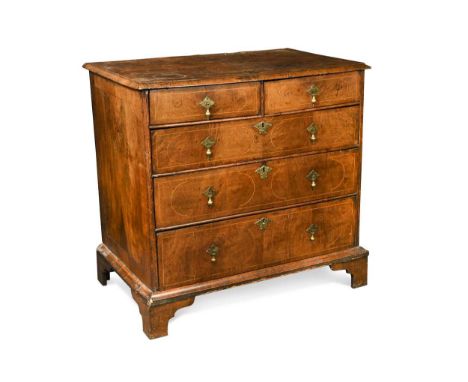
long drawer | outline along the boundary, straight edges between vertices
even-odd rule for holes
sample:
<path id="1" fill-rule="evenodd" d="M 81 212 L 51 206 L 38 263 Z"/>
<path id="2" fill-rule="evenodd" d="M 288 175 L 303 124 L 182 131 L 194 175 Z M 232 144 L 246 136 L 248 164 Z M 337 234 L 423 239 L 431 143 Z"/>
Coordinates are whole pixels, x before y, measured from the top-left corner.
<path id="1" fill-rule="evenodd" d="M 200 168 L 241 161 L 260 159 L 266 157 L 280 156 L 324 150 L 340 149 L 355 146 L 359 143 L 359 126 L 360 110 L 358 106 L 321 110 L 303 113 L 228 122 L 221 122 L 200 126 L 181 127 L 168 129 L 159 129 L 152 131 L 152 145 L 153 173 L 164 173 L 196 168 Z"/>
<path id="2" fill-rule="evenodd" d="M 356 206 L 355 197 L 340 200 L 245 217 L 209 224 L 159 233 L 158 238 L 158 255 L 160 259 L 160 281 L 162 289 L 180 286 L 245 272 L 263 267 L 319 255 L 353 246 L 356 238 Z"/>
<path id="3" fill-rule="evenodd" d="M 161 177 L 154 179 L 154 192 L 157 228 L 168 227 L 241 213 L 290 205 L 351 194 L 357 192 L 358 153 L 356 149 L 346 151 L 302 156 L 273 160 L 261 163 L 255 163 Z"/>

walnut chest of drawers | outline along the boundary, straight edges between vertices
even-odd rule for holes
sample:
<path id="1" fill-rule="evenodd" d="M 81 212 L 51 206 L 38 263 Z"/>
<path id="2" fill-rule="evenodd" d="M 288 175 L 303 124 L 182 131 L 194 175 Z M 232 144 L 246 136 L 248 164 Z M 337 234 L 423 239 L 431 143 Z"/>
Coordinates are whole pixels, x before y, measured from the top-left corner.
<path id="1" fill-rule="evenodd" d="M 351 287 L 367 285 L 367 251 L 360 246 L 358 237 L 360 193 L 363 98 L 365 64 L 288 49 L 264 51 L 95 63 L 85 64 L 90 73 L 96 147 L 102 235 L 102 243 L 97 250 L 98 279 L 104 286 L 113 270 L 129 285 L 142 315 L 144 332 L 151 338 L 167 335 L 168 321 L 178 309 L 192 304 L 196 295 L 240 284 L 328 264 L 332 270 L 346 270 L 351 276 Z"/>

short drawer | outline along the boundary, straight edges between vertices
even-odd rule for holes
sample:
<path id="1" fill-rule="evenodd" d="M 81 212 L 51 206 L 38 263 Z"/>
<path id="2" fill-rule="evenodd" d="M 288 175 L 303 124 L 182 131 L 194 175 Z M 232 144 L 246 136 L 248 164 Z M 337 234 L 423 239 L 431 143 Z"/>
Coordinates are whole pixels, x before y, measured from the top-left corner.
<path id="1" fill-rule="evenodd" d="M 353 149 L 346 151 L 304 156 L 273 160 L 261 163 L 255 163 L 176 175 L 159 177 L 154 180 L 156 219 L 156 227 L 170 227 L 192 222 L 196 222 L 240 213 L 291 205 L 316 200 L 347 195 L 357 192 L 358 151 Z"/>
<path id="2" fill-rule="evenodd" d="M 347 73 L 314 76 L 265 82 L 265 114 L 272 114 L 310 109 L 316 107 L 344 104 L 359 101 L 361 97 L 361 76 L 359 72 L 351 72 Z"/>
<path id="3" fill-rule="evenodd" d="M 356 239 L 356 208 L 355 197 L 324 203 L 269 213 L 261 214 L 193 227 L 159 233 L 157 238 L 160 269 L 160 285 L 164 289 L 200 282 L 241 273 L 268 266 L 323 254 L 353 246 Z"/>
<path id="4" fill-rule="evenodd" d="M 256 82 L 255 82 L 228 85 L 210 86 L 156 90 L 150 92 L 150 124 L 154 125 L 169 124 L 227 118 L 259 115 L 261 102 L 260 91 L 260 84 Z"/>
<path id="5" fill-rule="evenodd" d="M 165 129 L 157 129 L 152 131 L 152 149 L 153 173 L 164 173 L 196 168 L 200 168 L 241 161 L 260 159 L 266 157 L 283 156 L 293 154 L 352 147 L 358 145 L 359 139 L 360 107 L 355 106 L 324 110 L 319 110 L 310 112 L 236 121 L 211 123 L 207 125 Z"/>

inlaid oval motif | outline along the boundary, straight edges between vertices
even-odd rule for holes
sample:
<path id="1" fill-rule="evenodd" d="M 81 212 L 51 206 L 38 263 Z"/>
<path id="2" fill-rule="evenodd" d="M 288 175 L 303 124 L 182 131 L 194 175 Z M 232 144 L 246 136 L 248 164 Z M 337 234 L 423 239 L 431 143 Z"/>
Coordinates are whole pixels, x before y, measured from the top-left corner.
<path id="1" fill-rule="evenodd" d="M 347 151 L 296 157 L 268 161 L 268 166 L 273 169 L 264 180 L 256 171 L 261 163 L 255 163 L 238 166 L 155 178 L 155 191 L 156 223 L 157 227 L 168 227 L 253 211 L 291 205 L 337 196 L 342 196 L 356 192 L 357 182 L 356 162 L 357 158 L 357 151 L 353 149 Z M 320 174 L 313 188 L 310 181 L 307 176 L 313 170 Z M 215 197 L 210 204 L 205 193 L 209 187 L 217 191 Z"/>
<path id="2" fill-rule="evenodd" d="M 252 197 L 255 191 L 255 185 L 252 178 L 246 174 L 239 172 L 235 172 L 226 177 L 220 177 L 215 175 L 209 176 L 204 175 L 187 180 L 182 180 L 176 183 L 171 191 L 170 204 L 171 210 L 178 215 L 190 217 L 196 220 L 200 220 L 205 217 L 210 215 L 214 212 L 219 213 L 223 211 L 229 211 L 240 205 L 247 203 Z M 217 190 L 216 201 L 215 205 L 209 209 L 207 206 L 205 194 L 206 188 L 210 186 Z"/>

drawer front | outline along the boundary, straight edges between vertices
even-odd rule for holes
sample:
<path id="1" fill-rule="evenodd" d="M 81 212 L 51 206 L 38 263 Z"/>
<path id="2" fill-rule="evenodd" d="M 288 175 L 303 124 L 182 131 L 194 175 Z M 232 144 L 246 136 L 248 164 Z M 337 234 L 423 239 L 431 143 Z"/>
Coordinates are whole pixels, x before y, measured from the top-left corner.
<path id="1" fill-rule="evenodd" d="M 359 142 L 359 126 L 360 110 L 358 106 L 321 110 L 303 113 L 237 121 L 212 123 L 207 125 L 166 129 L 157 129 L 152 132 L 153 168 L 154 173 L 163 173 L 257 159 L 323 150 L 336 149 L 356 146 Z"/>
<path id="2" fill-rule="evenodd" d="M 158 254 L 160 258 L 161 285 L 163 289 L 180 286 L 241 273 L 268 266 L 323 254 L 353 246 L 356 238 L 356 207 L 354 198 L 347 199 L 256 215 L 193 227 L 158 233 Z"/>
<path id="3" fill-rule="evenodd" d="M 265 82 L 265 114 L 271 114 L 309 109 L 316 107 L 335 105 L 359 101 L 361 96 L 360 86 L 361 78 L 359 71 L 339 74 L 305 77 L 299 78 Z"/>
<path id="4" fill-rule="evenodd" d="M 256 82 L 229 85 L 215 86 L 205 86 L 186 88 L 168 89 L 151 91 L 150 96 L 150 124 L 156 125 L 161 124 L 171 124 L 195 121 L 203 121 L 207 120 L 207 109 L 209 112 L 209 119 L 218 119 L 247 116 L 254 116 L 260 114 L 260 84 Z M 204 107 L 201 103 L 207 96 L 213 103 L 211 107 L 209 103 Z"/>
<path id="5" fill-rule="evenodd" d="M 353 149 L 345 152 L 336 152 L 274 160 L 262 163 L 255 163 L 231 167 L 156 178 L 154 182 L 155 191 L 156 227 L 168 227 L 246 212 L 290 205 L 316 200 L 347 195 L 357 192 L 357 179 L 358 159 L 357 150 Z"/>

